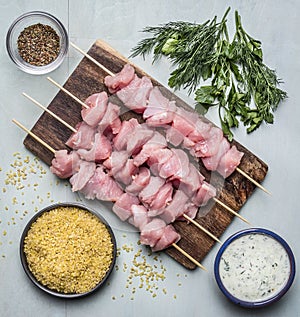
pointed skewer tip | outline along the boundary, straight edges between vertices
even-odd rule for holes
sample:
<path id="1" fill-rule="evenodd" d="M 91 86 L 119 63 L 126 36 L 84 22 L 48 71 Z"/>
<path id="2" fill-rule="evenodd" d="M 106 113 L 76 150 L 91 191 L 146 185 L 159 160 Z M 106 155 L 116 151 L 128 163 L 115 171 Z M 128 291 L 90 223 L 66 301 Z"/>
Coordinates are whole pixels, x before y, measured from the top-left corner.
<path id="1" fill-rule="evenodd" d="M 193 219 L 187 215 L 185 214 L 183 214 L 183 216 L 186 220 L 190 222 L 201 230 L 208 235 L 214 240 L 217 242 L 222 244 L 222 242 L 214 235 L 208 230 L 203 227 L 203 226 L 198 223 Z"/>
<path id="2" fill-rule="evenodd" d="M 173 243 L 172 246 L 185 256 L 193 263 L 205 271 L 207 271 L 207 269 L 200 263 L 185 251 L 175 243 Z"/>
<path id="3" fill-rule="evenodd" d="M 214 201 L 223 207 L 227 210 L 234 215 L 239 218 L 246 223 L 250 225 L 250 222 L 238 213 L 228 206 L 218 199 L 217 198 L 213 198 Z"/>
<path id="4" fill-rule="evenodd" d="M 270 195 L 272 195 L 268 190 L 259 183 L 256 181 L 250 176 L 245 172 L 238 167 L 236 169 L 237 173 L 238 172 L 245 177 L 251 182 L 266 193 Z"/>

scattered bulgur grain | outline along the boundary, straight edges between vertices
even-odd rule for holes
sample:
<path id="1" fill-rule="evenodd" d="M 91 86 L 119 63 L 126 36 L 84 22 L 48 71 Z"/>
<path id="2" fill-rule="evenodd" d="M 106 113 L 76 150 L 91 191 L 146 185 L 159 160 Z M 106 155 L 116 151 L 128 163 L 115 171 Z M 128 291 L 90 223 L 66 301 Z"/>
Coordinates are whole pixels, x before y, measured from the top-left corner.
<path id="1" fill-rule="evenodd" d="M 94 288 L 103 278 L 107 272 L 111 264 L 113 255 L 113 244 L 111 240 L 110 234 L 105 225 L 94 215 L 82 209 L 73 207 L 59 207 L 45 213 L 34 222 L 29 230 L 24 242 L 24 251 L 31 271 L 39 282 L 51 289 L 56 290 L 62 293 L 84 293 Z"/>
<path id="2" fill-rule="evenodd" d="M 127 246 L 129 245 L 125 244 L 122 246 L 122 249 L 126 251 L 128 253 L 132 251 L 133 251 L 133 246 L 131 245 Z"/>

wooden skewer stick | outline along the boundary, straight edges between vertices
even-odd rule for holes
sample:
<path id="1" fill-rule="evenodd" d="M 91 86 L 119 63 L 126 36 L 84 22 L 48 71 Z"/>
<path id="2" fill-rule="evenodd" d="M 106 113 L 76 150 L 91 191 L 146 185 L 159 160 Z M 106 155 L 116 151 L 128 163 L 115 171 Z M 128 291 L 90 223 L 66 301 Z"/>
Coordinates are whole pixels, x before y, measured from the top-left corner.
<path id="1" fill-rule="evenodd" d="M 107 72 L 107 74 L 111 76 L 115 76 L 115 74 L 110 71 L 93 58 L 77 46 L 72 43 L 70 43 L 72 46 L 82 54 L 88 58 L 98 66 L 102 69 Z M 248 179 L 250 181 L 259 188 L 265 192 L 271 195 L 271 193 L 260 184 L 257 182 L 251 177 L 239 168 L 237 166 L 236 171 L 238 172 Z"/>
<path id="2" fill-rule="evenodd" d="M 178 251 L 184 255 L 191 261 L 199 267 L 204 270 L 207 271 L 207 269 L 201 264 L 191 256 L 187 253 L 181 248 L 176 244 L 174 243 L 171 245 L 178 250 Z"/>
<path id="3" fill-rule="evenodd" d="M 34 104 L 38 106 L 45 111 L 55 118 L 57 120 L 63 124 L 72 131 L 75 132 L 77 132 L 77 130 L 70 125 L 65 121 L 58 116 L 47 108 L 42 105 L 37 101 L 36 100 L 25 93 L 23 92 L 22 94 L 27 98 L 33 102 Z"/>
<path id="4" fill-rule="evenodd" d="M 19 122 L 17 120 L 13 119 L 12 122 L 14 123 L 26 132 L 37 141 L 53 153 L 55 154 L 56 150 L 54 149 L 49 145 L 32 132 Z"/>
<path id="5" fill-rule="evenodd" d="M 228 206 L 218 199 L 217 198 L 213 198 L 214 201 L 219 204 L 227 210 L 239 218 L 246 223 L 250 225 L 250 222 L 238 213 Z"/>
<path id="6" fill-rule="evenodd" d="M 238 217 L 245 222 L 249 224 L 250 224 L 248 220 L 247 220 L 241 216 L 236 212 L 228 206 L 223 203 L 217 199 L 215 198 L 213 198 L 215 202 L 221 205 L 230 212 Z M 72 98 L 77 101 L 79 99 L 71 93 L 65 89 L 64 88 L 64 92 L 65 92 Z M 62 87 L 60 85 L 53 80 L 49 80 L 58 87 Z M 217 241 L 215 238 L 213 239 Z M 199 225 L 198 222 L 197 224 Z"/>
<path id="7" fill-rule="evenodd" d="M 209 231 L 202 226 L 193 219 L 192 218 L 185 214 L 183 214 L 183 217 L 193 224 L 208 235 L 214 240 L 220 243 L 222 243 L 218 238 Z"/>
<path id="8" fill-rule="evenodd" d="M 58 120 L 73 132 L 77 132 L 77 130 L 71 126 L 65 121 L 49 110 L 34 99 L 25 93 L 22 94 L 35 104 L 47 112 L 56 119 Z M 183 214 L 184 219 L 185 218 L 196 226 L 201 230 L 211 237 L 214 240 L 220 243 L 222 242 L 215 236 L 210 232 L 202 226 L 187 215 L 185 214 Z"/>
<path id="9" fill-rule="evenodd" d="M 55 154 L 56 152 L 56 150 L 49 145 L 36 135 L 19 122 L 15 119 L 12 119 L 13 124 L 14 123 L 31 136 L 37 141 L 44 146 L 53 153 Z M 206 268 L 202 265 L 195 259 L 185 251 L 177 245 L 174 243 L 173 242 L 172 246 L 185 256 L 191 261 L 199 267 L 204 270 L 206 270 Z"/>
<path id="10" fill-rule="evenodd" d="M 87 105 L 78 98 L 72 94 L 66 89 L 51 78 L 49 77 L 47 77 L 47 79 L 60 89 L 70 96 L 71 97 L 76 101 L 83 107 L 87 109 L 90 107 Z"/>
<path id="11" fill-rule="evenodd" d="M 249 180 L 255 185 L 259 188 L 265 192 L 270 195 L 272 195 L 269 191 L 256 181 L 252 178 L 246 173 L 238 167 L 237 166 L 236 171 L 237 171 Z"/>
<path id="12" fill-rule="evenodd" d="M 73 47 L 87 58 L 97 65 L 99 67 L 109 75 L 111 76 L 115 76 L 115 74 L 113 73 L 104 66 L 101 64 L 88 54 L 84 52 L 84 51 L 74 44 L 72 43 L 70 43 L 71 47 L 72 45 Z"/>

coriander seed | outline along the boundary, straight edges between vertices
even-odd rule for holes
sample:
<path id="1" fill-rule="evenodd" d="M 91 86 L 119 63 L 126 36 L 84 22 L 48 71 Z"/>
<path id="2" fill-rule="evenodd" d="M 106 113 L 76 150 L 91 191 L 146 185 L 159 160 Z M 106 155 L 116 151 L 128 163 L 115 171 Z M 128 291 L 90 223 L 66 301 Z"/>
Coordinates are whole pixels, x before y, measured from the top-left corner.
<path id="1" fill-rule="evenodd" d="M 17 41 L 18 51 L 21 58 L 26 62 L 32 65 L 37 66 L 44 66 L 54 61 L 58 56 L 60 49 L 60 37 L 52 27 L 48 25 L 38 23 L 29 26 L 25 28 L 20 34 Z"/>

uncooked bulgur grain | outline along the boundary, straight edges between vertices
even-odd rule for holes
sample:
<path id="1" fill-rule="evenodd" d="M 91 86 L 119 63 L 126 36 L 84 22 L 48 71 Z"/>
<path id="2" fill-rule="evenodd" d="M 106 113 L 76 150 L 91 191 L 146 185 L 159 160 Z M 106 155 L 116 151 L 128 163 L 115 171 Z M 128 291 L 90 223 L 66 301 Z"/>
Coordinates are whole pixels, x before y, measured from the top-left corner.
<path id="1" fill-rule="evenodd" d="M 107 228 L 96 216 L 85 210 L 75 207 L 58 207 L 42 214 L 32 225 L 27 234 L 24 241 L 24 251 L 30 270 L 39 282 L 51 289 L 63 293 L 84 293 L 90 291 L 102 280 L 109 269 L 113 258 L 113 245 L 110 234 Z"/>

